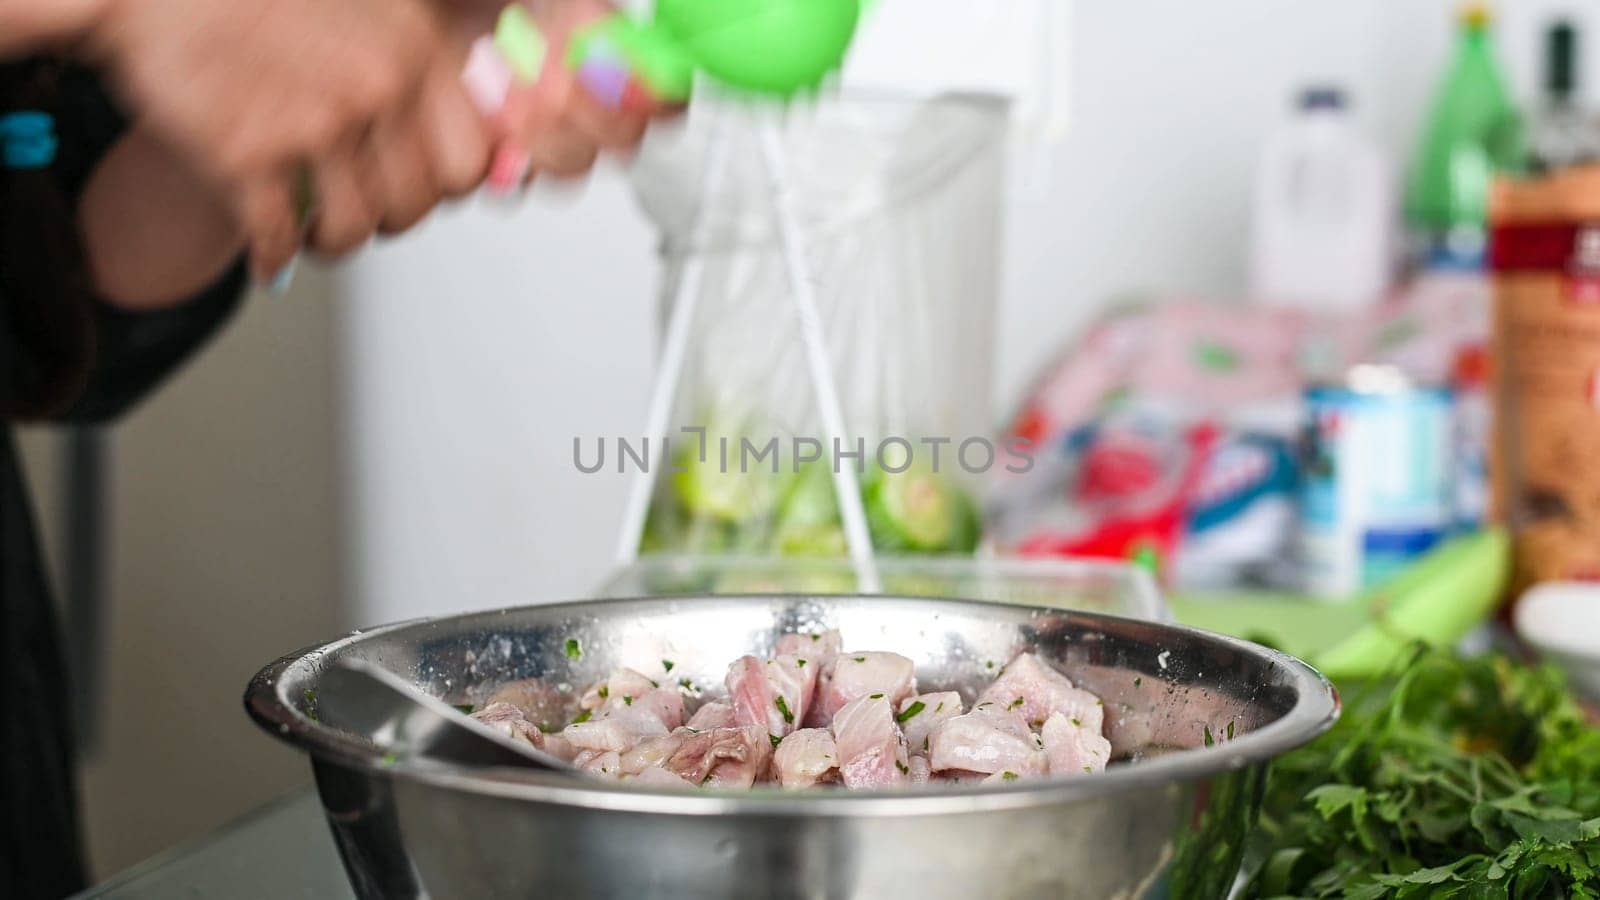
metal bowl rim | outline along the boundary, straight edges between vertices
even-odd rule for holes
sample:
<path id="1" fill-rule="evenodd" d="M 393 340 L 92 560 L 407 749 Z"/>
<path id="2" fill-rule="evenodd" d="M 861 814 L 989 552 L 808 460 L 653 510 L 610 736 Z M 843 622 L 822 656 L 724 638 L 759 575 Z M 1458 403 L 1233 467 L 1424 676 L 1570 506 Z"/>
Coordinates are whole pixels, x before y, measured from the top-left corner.
<path id="1" fill-rule="evenodd" d="M 1320 672 L 1293 656 L 1235 637 L 1186 626 L 1060 608 L 909 595 L 858 595 L 763 594 L 753 598 L 738 595 L 594 598 L 413 619 L 352 632 L 340 638 L 286 655 L 258 671 L 247 687 L 243 702 L 251 718 L 266 732 L 324 762 L 386 778 L 404 779 L 443 789 L 541 803 L 642 814 L 837 817 L 860 816 L 922 816 L 1012 809 L 1068 803 L 1106 794 L 1150 788 L 1222 774 L 1266 762 L 1321 735 L 1338 719 L 1341 703 L 1336 689 Z M 507 769 L 468 773 L 455 767 L 424 761 L 394 761 L 367 745 L 303 715 L 280 696 L 281 679 L 291 667 L 373 637 L 428 624 L 497 617 L 532 609 L 555 611 L 616 603 L 677 604 L 708 599 L 735 601 L 742 599 L 810 601 L 827 600 L 915 601 L 957 608 L 996 608 L 1067 616 L 1080 621 L 1133 624 L 1198 637 L 1285 667 L 1293 679 L 1298 701 L 1282 717 L 1263 727 L 1209 747 L 1195 748 L 1128 765 L 1112 767 L 1092 777 L 1019 781 L 1013 784 L 854 792 L 765 789 L 719 792 L 628 787 L 601 781 L 581 783 L 563 774 Z"/>

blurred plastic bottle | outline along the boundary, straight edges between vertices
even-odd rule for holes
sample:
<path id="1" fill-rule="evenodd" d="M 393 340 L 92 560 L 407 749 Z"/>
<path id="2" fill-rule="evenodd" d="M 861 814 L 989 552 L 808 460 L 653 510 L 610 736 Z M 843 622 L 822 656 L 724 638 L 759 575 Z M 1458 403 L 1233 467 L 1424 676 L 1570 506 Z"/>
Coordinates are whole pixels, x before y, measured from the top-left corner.
<path id="1" fill-rule="evenodd" d="M 1260 164 L 1255 188 L 1252 269 L 1252 296 L 1268 303 L 1323 313 L 1351 313 L 1383 296 L 1390 284 L 1394 204 L 1390 176 L 1381 152 L 1351 123 L 1344 93 L 1336 87 L 1313 87 L 1300 94 L 1295 118 L 1270 138 Z"/>
<path id="2" fill-rule="evenodd" d="M 1427 122 L 1407 191 L 1406 213 L 1416 241 L 1416 260 L 1427 269 L 1481 270 L 1487 245 L 1486 220 L 1490 185 L 1497 172 L 1519 170 L 1523 160 L 1522 134 L 1517 112 L 1494 56 L 1488 9 L 1479 3 L 1463 7 L 1455 56 Z"/>
<path id="3" fill-rule="evenodd" d="M 1455 500 L 1456 528 L 1462 532 L 1481 528 L 1488 519 L 1491 487 L 1489 453 L 1493 431 L 1488 346 L 1480 343 L 1460 347 L 1455 360 L 1452 381 L 1456 403 L 1455 416 Z"/>
<path id="4" fill-rule="evenodd" d="M 1579 34 L 1572 22 L 1558 21 L 1550 26 L 1546 33 L 1542 100 L 1530 141 L 1530 166 L 1537 171 L 1549 171 L 1600 159 L 1600 123 L 1585 114 L 1580 102 Z"/>

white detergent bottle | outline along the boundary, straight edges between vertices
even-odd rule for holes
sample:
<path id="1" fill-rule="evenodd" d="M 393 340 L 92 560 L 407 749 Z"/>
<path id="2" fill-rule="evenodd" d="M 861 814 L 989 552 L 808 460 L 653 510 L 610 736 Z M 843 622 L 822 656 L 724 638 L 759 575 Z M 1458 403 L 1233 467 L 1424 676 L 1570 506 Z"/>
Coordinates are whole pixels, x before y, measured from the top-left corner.
<path id="1" fill-rule="evenodd" d="M 1254 200 L 1251 291 L 1254 298 L 1270 305 L 1293 307 L 1320 314 L 1352 314 L 1381 298 L 1391 285 L 1395 204 L 1389 169 L 1380 151 L 1353 126 L 1342 90 L 1318 86 L 1302 92 L 1295 117 L 1269 139 L 1258 171 Z"/>

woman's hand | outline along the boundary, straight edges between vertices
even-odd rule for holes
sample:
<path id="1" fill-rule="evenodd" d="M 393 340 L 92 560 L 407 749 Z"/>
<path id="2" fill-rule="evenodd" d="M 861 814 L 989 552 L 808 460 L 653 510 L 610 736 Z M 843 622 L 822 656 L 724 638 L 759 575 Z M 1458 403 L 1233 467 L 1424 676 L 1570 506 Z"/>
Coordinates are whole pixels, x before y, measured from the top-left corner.
<path id="1" fill-rule="evenodd" d="M 137 125 L 122 136 L 96 166 L 80 196 L 76 218 L 84 257 L 95 295 L 121 308 L 145 310 L 165 307 L 193 295 L 215 281 L 237 259 L 245 239 L 225 198 L 198 177 L 191 166 L 149 131 Z"/>
<path id="2" fill-rule="evenodd" d="M 540 174 L 562 178 L 580 176 L 591 168 L 602 150 L 631 155 L 653 118 L 677 112 L 671 107 L 613 109 L 604 105 L 579 84 L 567 61 L 568 43 L 583 29 L 617 12 L 606 0 L 527 0 L 523 4 L 535 20 L 548 45 L 542 67 L 535 83 L 514 85 L 503 108 L 493 118 L 495 151 L 489 174 L 490 188 L 504 192 Z M 438 0 L 457 24 L 458 33 L 480 33 L 493 27 L 495 15 L 505 4 L 494 0 Z"/>
<path id="3" fill-rule="evenodd" d="M 251 246 L 252 268 L 262 280 L 288 262 L 304 240 L 312 249 L 336 254 L 355 248 L 379 229 L 394 230 L 410 225 L 441 199 L 476 188 L 486 169 L 489 145 L 485 127 L 459 83 L 459 61 L 428 6 L 418 0 L 137 0 L 103 0 L 105 5 L 84 42 L 86 56 L 106 69 L 110 81 L 130 102 L 140 122 L 192 162 L 230 198 Z M 303 186 L 308 180 L 316 203 L 309 222 L 302 220 Z"/>
<path id="4" fill-rule="evenodd" d="M 43 49 L 67 48 L 82 38 L 99 14 L 103 0 L 0 0 L 0 57 L 31 54 Z"/>

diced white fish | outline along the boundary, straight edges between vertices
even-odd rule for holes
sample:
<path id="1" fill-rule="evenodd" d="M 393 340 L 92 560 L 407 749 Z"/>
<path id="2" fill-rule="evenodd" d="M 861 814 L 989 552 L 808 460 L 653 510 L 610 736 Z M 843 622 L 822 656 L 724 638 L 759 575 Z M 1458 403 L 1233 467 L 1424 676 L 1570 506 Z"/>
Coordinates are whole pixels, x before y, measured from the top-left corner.
<path id="1" fill-rule="evenodd" d="M 910 783 L 915 786 L 921 786 L 929 783 L 931 776 L 931 768 L 928 758 L 922 755 L 913 755 L 909 757 L 907 765 L 909 770 L 908 777 Z"/>
<path id="2" fill-rule="evenodd" d="M 819 674 L 815 705 L 804 721 L 808 727 L 826 727 L 841 708 L 859 698 L 881 693 L 894 709 L 905 698 L 915 692 L 914 662 L 896 653 L 876 651 L 850 651 L 833 657 Z"/>
<path id="3" fill-rule="evenodd" d="M 623 773 L 619 754 L 614 751 L 596 751 L 593 750 L 578 754 L 573 763 L 582 770 L 598 776 L 621 779 Z"/>
<path id="4" fill-rule="evenodd" d="M 833 736 L 827 729 L 800 729 L 786 736 L 774 751 L 773 767 L 780 784 L 786 788 L 802 788 L 833 780 L 839 766 L 837 747 Z"/>
<path id="5" fill-rule="evenodd" d="M 1009 771 L 1022 775 L 1043 774 L 1047 768 L 1047 760 L 1038 737 L 1033 734 L 1018 711 L 998 709 L 992 705 L 980 704 L 973 711 L 940 723 L 930 734 L 929 762 L 933 771 L 962 770 L 987 774 Z"/>
<path id="6" fill-rule="evenodd" d="M 650 768 L 665 768 L 667 763 L 678 751 L 689 736 L 694 733 L 685 727 L 664 735 L 644 738 L 621 754 L 622 771 L 626 775 L 636 775 Z"/>
<path id="7" fill-rule="evenodd" d="M 578 752 L 562 733 L 547 734 L 532 723 L 518 707 L 503 701 L 498 701 L 472 713 L 472 717 L 518 740 L 522 740 L 558 758 L 571 761 Z"/>
<path id="8" fill-rule="evenodd" d="M 628 695 L 608 699 L 599 714 L 586 721 L 570 725 L 560 733 L 574 748 L 621 752 L 626 751 L 643 739 L 665 735 L 683 724 L 684 705 L 682 695 L 675 690 L 663 688 L 646 689 L 638 698 Z"/>
<path id="9" fill-rule="evenodd" d="M 508 703 L 518 708 L 529 721 L 543 728 L 557 728 L 570 719 L 570 694 L 537 678 L 529 678 L 505 683 L 496 688 L 480 706 L 485 709 L 498 703 Z"/>
<path id="10" fill-rule="evenodd" d="M 646 675 L 630 668 L 625 667 L 617 670 L 604 681 L 591 686 L 580 699 L 580 707 L 585 710 L 596 711 L 625 704 L 625 698 L 637 698 L 659 687 L 657 683 Z"/>
<path id="11" fill-rule="evenodd" d="M 624 775 L 622 781 L 635 786 L 646 787 L 679 788 L 697 786 L 680 776 L 660 767 L 648 767 L 635 774 Z"/>
<path id="12" fill-rule="evenodd" d="M 762 726 L 743 726 L 735 728 L 718 730 L 712 734 L 719 738 L 731 742 L 723 746 L 731 752 L 710 769 L 706 782 L 710 786 L 721 788 L 748 788 L 760 777 L 766 774 L 771 763 L 773 749 L 769 735 Z M 733 742 L 737 742 L 738 750 L 733 750 Z"/>
<path id="13" fill-rule="evenodd" d="M 733 711 L 735 725 L 758 725 L 766 729 L 769 734 L 783 734 L 783 713 L 778 708 L 774 689 L 765 676 L 762 660 L 752 655 L 745 655 L 733 661 L 725 677 L 728 694 L 728 702 Z"/>
<path id="14" fill-rule="evenodd" d="M 645 739 L 621 755 L 621 763 L 623 774 L 638 775 L 652 768 L 663 769 L 681 780 L 697 785 L 717 776 L 726 781 L 739 781 L 754 764 L 763 767 L 770 756 L 770 741 L 762 732 L 760 741 L 754 740 L 757 728 L 719 728 L 706 731 L 697 731 L 683 726 L 668 735 Z"/>
<path id="15" fill-rule="evenodd" d="M 817 669 L 806 660 L 793 655 L 783 655 L 765 662 L 754 656 L 747 655 L 738 659 L 730 666 L 726 679 L 728 700 L 734 712 L 735 723 L 739 725 L 763 725 L 769 734 L 780 738 L 799 728 L 806 711 L 812 702 L 817 680 Z"/>
<path id="16" fill-rule="evenodd" d="M 847 788 L 857 789 L 886 787 L 905 784 L 909 772 L 903 739 L 894 721 L 892 708 L 887 697 L 869 695 L 853 700 L 842 707 L 833 717 L 831 726 L 840 767 L 840 776 Z"/>
<path id="17" fill-rule="evenodd" d="M 1084 723 L 1058 712 L 1051 715 L 1044 724 L 1041 735 L 1051 774 L 1061 776 L 1079 775 L 1103 771 L 1110 757 L 1111 745 L 1107 739 Z"/>
<path id="18" fill-rule="evenodd" d="M 1003 784 L 1017 781 L 1026 778 L 1033 778 L 1045 773 L 1041 771 L 1033 771 L 1021 772 L 1005 769 L 977 780 L 982 784 Z"/>
<path id="19" fill-rule="evenodd" d="M 964 710 L 961 695 L 953 691 L 916 695 L 903 699 L 897 707 L 897 719 L 904 733 L 906 743 L 911 753 L 926 755 L 929 751 L 929 736 L 934 728 L 942 722 L 963 714 Z"/>
<path id="20" fill-rule="evenodd" d="M 561 734 L 577 750 L 593 750 L 619 752 L 627 750 L 644 739 L 666 735 L 671 730 L 652 709 L 624 707 L 606 712 L 602 716 L 568 726 Z"/>
<path id="21" fill-rule="evenodd" d="M 543 734 L 543 749 L 548 753 L 562 760 L 571 761 L 576 755 L 578 751 L 564 735 L 560 733 Z"/>
<path id="22" fill-rule="evenodd" d="M 792 655 L 807 659 L 810 664 L 820 666 L 842 651 L 843 642 L 841 634 L 837 629 L 822 632 L 802 633 L 793 633 L 784 635 L 779 638 L 774 651 L 775 655 Z"/>
<path id="23" fill-rule="evenodd" d="M 679 691 L 667 688 L 651 689 L 630 701 L 625 694 L 623 708 L 641 712 L 655 716 L 669 731 L 684 724 L 684 699 Z M 611 708 L 608 715 L 616 712 L 616 708 Z"/>
<path id="24" fill-rule="evenodd" d="M 687 726 L 699 731 L 708 731 L 715 728 L 732 727 L 736 724 L 733 707 L 728 703 L 721 701 L 711 701 L 702 705 L 688 720 Z"/>
<path id="25" fill-rule="evenodd" d="M 1069 777 L 1103 770 L 1115 750 L 1104 734 L 1107 711 L 1094 694 L 1079 688 L 1038 653 L 1024 653 L 1010 662 L 969 711 L 956 691 L 917 693 L 913 662 L 900 654 L 877 651 L 842 652 L 839 632 L 783 635 L 771 660 L 748 655 L 735 661 L 726 676 L 727 696 L 702 703 L 686 721 L 684 692 L 632 668 L 621 668 L 583 693 L 583 720 L 555 734 L 541 731 L 540 715 L 559 720 L 570 714 L 570 693 L 531 679 L 500 685 L 473 717 L 517 740 L 526 741 L 601 777 L 619 778 L 645 786 L 746 788 L 759 781 L 797 788 L 838 781 L 854 789 L 937 783 L 1000 783 L 1052 773 Z M 1165 728 L 1118 708 L 1117 733 L 1154 734 Z"/>
<path id="26" fill-rule="evenodd" d="M 522 710 L 509 702 L 497 701 L 471 713 L 471 717 L 512 739 L 525 742 L 537 748 L 542 748 L 544 743 L 544 735 L 536 725 L 528 719 Z"/>
<path id="27" fill-rule="evenodd" d="M 784 697 L 791 714 L 785 718 L 786 734 L 801 728 L 804 717 L 815 701 L 815 692 L 819 677 L 820 667 L 804 656 L 795 654 L 781 654 L 766 662 L 765 674 L 778 696 Z"/>
<path id="28" fill-rule="evenodd" d="M 1093 694 L 1077 687 L 1036 653 L 1025 653 L 1018 656 L 1006 665 L 1002 673 L 980 696 L 980 702 L 991 702 L 1005 709 L 1020 712 L 1026 723 L 1038 729 L 1053 712 L 1076 718 L 1097 733 L 1103 726 L 1104 710 L 1099 699 Z"/>

